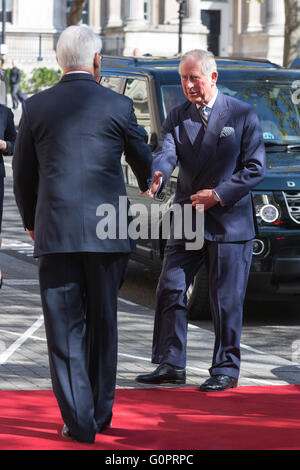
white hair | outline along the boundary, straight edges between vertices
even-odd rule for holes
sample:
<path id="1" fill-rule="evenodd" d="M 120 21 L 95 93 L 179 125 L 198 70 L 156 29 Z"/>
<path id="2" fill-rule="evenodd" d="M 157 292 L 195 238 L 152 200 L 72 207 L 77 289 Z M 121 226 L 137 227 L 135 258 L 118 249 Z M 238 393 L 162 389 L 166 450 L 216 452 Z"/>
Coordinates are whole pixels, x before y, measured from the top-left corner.
<path id="1" fill-rule="evenodd" d="M 181 57 L 180 66 L 183 61 L 187 61 L 191 59 L 193 59 L 197 61 L 201 66 L 203 73 L 208 76 L 211 76 L 213 72 L 217 71 L 217 67 L 214 55 L 212 52 L 204 50 L 199 49 L 195 49 L 187 52 Z"/>
<path id="2" fill-rule="evenodd" d="M 70 26 L 63 31 L 60 36 L 58 41 L 56 50 L 57 60 L 62 69 L 75 69 L 81 67 L 91 67 L 96 53 L 100 53 L 102 45 L 100 37 L 90 28 L 86 26 Z"/>

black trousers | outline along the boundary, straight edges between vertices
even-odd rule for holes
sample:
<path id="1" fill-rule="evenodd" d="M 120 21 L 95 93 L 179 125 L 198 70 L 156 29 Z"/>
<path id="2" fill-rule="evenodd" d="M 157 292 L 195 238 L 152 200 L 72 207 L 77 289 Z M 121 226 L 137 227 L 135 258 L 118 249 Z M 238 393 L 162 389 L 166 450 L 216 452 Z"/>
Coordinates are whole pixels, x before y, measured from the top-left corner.
<path id="1" fill-rule="evenodd" d="M 11 84 L 10 86 L 11 90 L 11 95 L 12 99 L 13 109 L 16 109 L 18 106 L 19 101 L 18 96 L 18 92 L 20 85 L 19 83 L 15 84 Z"/>
<path id="2" fill-rule="evenodd" d="M 117 362 L 117 305 L 118 291 L 124 279 L 129 255 L 121 253 L 112 254 L 104 253 L 71 253 L 69 254 L 52 254 L 39 257 L 39 273 L 41 296 L 45 321 L 50 367 L 53 389 L 64 421 L 70 430 L 72 436 L 81 441 L 89 441 L 94 439 L 96 433 L 111 420 L 114 400 Z"/>
<path id="3" fill-rule="evenodd" d="M 0 233 L 1 235 L 2 227 L 3 209 L 4 195 L 4 177 L 0 177 Z"/>

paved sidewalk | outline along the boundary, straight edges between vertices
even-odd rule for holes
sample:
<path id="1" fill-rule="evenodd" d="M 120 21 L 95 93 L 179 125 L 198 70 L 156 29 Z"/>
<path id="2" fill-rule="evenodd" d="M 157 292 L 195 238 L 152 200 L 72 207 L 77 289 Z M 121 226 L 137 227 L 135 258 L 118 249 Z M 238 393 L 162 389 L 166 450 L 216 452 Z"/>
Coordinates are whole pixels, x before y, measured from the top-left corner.
<path id="1" fill-rule="evenodd" d="M 24 389 L 51 389 L 49 374 L 46 340 L 38 286 L 36 265 L 0 252 L 0 266 L 9 263 L 9 274 L 0 293 L 0 389 Z M 134 381 L 136 375 L 142 372 L 154 370 L 150 360 L 154 314 L 153 310 L 120 298 L 118 311 L 119 333 L 119 356 L 117 382 L 117 386 L 123 388 L 144 387 Z M 300 383 L 300 367 L 288 360 L 256 350 L 246 345 L 242 345 L 242 367 L 239 385 L 272 385 Z M 187 386 L 197 386 L 207 378 L 212 354 L 214 337 L 213 333 L 196 325 L 190 324 L 188 336 Z"/>

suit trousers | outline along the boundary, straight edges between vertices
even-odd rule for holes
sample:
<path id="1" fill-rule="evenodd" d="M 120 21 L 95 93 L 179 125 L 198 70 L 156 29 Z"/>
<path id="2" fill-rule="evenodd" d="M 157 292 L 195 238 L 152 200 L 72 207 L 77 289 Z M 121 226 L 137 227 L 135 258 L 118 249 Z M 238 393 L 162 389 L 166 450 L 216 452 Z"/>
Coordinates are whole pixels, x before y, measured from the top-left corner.
<path id="1" fill-rule="evenodd" d="M 244 242 L 224 243 L 205 241 L 203 249 L 195 251 L 186 251 L 184 245 L 170 245 L 166 247 L 163 265 L 157 289 L 157 299 L 153 337 L 152 362 L 157 364 L 162 363 L 167 363 L 177 367 L 186 367 L 186 354 L 188 319 L 186 291 L 202 264 L 206 263 L 208 269 L 209 279 L 210 302 L 215 334 L 215 339 L 212 364 L 209 370 L 211 375 L 224 374 L 238 379 L 240 367 L 240 339 L 242 326 L 243 306 L 248 279 L 252 256 L 252 240 Z"/>
<path id="2" fill-rule="evenodd" d="M 39 275 L 41 296 L 45 322 L 50 367 L 53 389 L 64 421 L 70 430 L 72 436 L 81 441 L 92 441 L 96 434 L 111 421 L 115 389 L 117 361 L 117 305 L 118 291 L 123 281 L 129 257 L 128 253 L 64 253 L 46 255 L 39 257 Z"/>
<path id="3" fill-rule="evenodd" d="M 2 227 L 3 209 L 4 195 L 4 177 L 0 177 L 0 233 L 1 235 Z"/>
<path id="4" fill-rule="evenodd" d="M 10 86 L 11 90 L 11 94 L 13 106 L 13 109 L 16 109 L 18 107 L 19 101 L 18 96 L 18 92 L 20 85 L 19 83 L 15 84 L 11 84 Z"/>

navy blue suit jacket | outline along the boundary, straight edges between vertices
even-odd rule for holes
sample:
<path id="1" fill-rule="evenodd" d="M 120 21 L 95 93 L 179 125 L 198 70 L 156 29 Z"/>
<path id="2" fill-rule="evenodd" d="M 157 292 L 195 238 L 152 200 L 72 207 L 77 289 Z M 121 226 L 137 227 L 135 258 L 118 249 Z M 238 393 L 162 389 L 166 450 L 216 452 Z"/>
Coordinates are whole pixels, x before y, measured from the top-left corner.
<path id="1" fill-rule="evenodd" d="M 121 163 L 122 152 L 135 173 L 141 190 L 145 191 L 148 187 L 148 181 L 151 177 L 152 157 L 150 149 L 139 133 L 132 103 L 130 99 L 97 84 L 91 74 L 80 73 L 65 75 L 57 85 L 30 98 L 23 105 L 23 113 L 15 148 L 13 164 L 15 198 L 25 227 L 35 231 L 35 256 L 65 252 L 131 252 L 134 248 L 130 239 L 99 239 L 95 230 L 100 219 L 96 214 L 98 206 L 102 204 L 110 204 L 115 208 L 118 224 L 119 204 L 119 196 L 126 196 L 126 192 Z"/>
<path id="2" fill-rule="evenodd" d="M 215 189 L 223 204 L 219 203 L 205 212 L 204 236 L 206 240 L 224 242 L 230 242 L 250 240 L 255 234 L 252 203 L 250 190 L 263 179 L 265 172 L 265 152 L 262 133 L 258 118 L 252 107 L 246 103 L 225 95 L 218 91 L 218 95 L 211 112 L 205 134 L 203 131 L 200 114 L 195 104 L 187 102 L 171 110 L 163 126 L 158 148 L 154 155 L 153 172 L 160 170 L 163 174 L 163 184 L 168 180 L 177 164 L 179 165 L 178 183 L 174 202 L 182 203 L 191 203 L 190 196 L 202 189 Z M 231 134 L 221 137 L 223 127 L 230 128 Z"/>
<path id="3" fill-rule="evenodd" d="M 14 122 L 14 117 L 13 113 L 10 108 L 0 104 L 0 139 L 6 141 L 7 145 L 7 151 L 4 155 L 13 155 L 14 144 L 16 139 L 16 132 Z M 0 177 L 5 177 L 5 168 L 3 159 L 3 154 L 0 150 Z"/>

